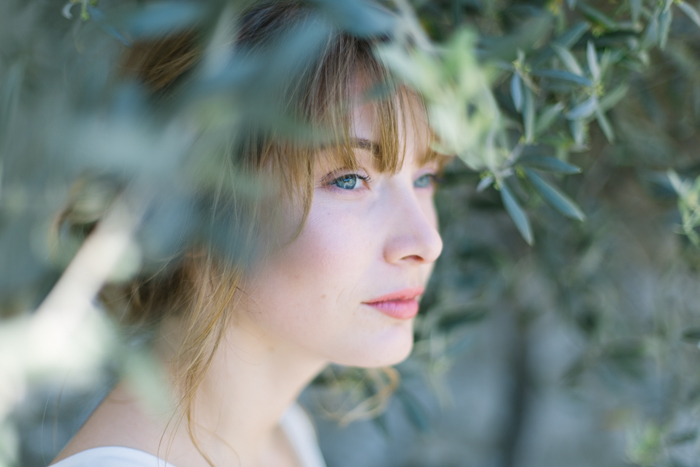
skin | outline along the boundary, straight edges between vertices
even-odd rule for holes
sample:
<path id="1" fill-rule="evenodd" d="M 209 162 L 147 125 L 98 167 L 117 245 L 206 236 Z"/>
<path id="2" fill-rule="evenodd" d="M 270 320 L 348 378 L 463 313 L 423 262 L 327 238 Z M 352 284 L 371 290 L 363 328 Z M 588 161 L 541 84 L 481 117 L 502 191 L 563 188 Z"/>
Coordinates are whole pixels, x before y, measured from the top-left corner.
<path id="1" fill-rule="evenodd" d="M 298 465 L 296 458 L 277 421 L 306 385 L 330 362 L 361 367 L 388 366 L 404 360 L 413 348 L 413 318 L 402 320 L 390 317 L 365 303 L 379 296 L 411 287 L 424 287 L 442 248 L 433 201 L 434 187 L 428 182 L 437 169 L 436 162 L 423 167 L 416 161 L 429 148 L 425 124 L 408 119 L 407 131 L 399 137 L 405 148 L 404 163 L 397 174 L 379 173 L 372 165 L 374 157 L 368 149 L 356 149 L 360 170 L 353 172 L 320 164 L 315 171 L 315 188 L 310 213 L 300 236 L 246 276 L 231 325 L 196 396 L 196 417 L 200 446 L 218 466 L 283 467 Z M 124 382 L 115 388 L 56 460 L 93 447 L 114 445 L 131 447 L 155 454 L 180 467 L 199 467 L 208 465 L 192 443 L 183 424 L 179 428 L 167 424 L 167 417 L 143 407 Z M 356 138 L 376 142 L 371 108 L 357 105 L 352 115 Z"/>

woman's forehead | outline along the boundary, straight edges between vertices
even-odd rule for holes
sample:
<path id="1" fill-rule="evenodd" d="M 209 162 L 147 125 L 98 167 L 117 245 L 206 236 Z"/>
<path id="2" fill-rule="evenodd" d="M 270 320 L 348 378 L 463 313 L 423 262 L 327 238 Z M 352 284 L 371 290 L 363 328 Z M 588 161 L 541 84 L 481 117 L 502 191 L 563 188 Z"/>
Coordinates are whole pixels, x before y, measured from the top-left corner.
<path id="1" fill-rule="evenodd" d="M 379 138 L 378 133 L 381 126 L 378 113 L 378 101 L 367 97 L 372 91 L 374 87 L 367 84 L 359 85 L 357 78 L 351 87 L 352 99 L 352 113 L 351 124 L 354 137 L 375 141 Z M 393 101 L 393 108 L 395 112 L 399 130 L 406 130 L 413 133 L 425 133 L 427 138 L 430 134 L 425 106 L 420 98 L 413 90 L 400 86 L 394 95 L 386 98 Z M 402 133 L 398 137 L 406 137 Z"/>
<path id="2" fill-rule="evenodd" d="M 424 103 L 416 92 L 402 85 L 398 86 L 394 93 L 377 98 L 375 91 L 387 79 L 379 68 L 359 66 L 339 88 L 325 90 L 316 102 L 326 102 L 323 121 L 331 128 L 335 142 L 320 151 L 314 151 L 315 167 L 333 170 L 340 168 L 356 169 L 360 166 L 382 172 L 396 173 L 402 168 L 404 159 L 421 166 L 436 159 L 431 147 L 432 137 Z"/>
<path id="3" fill-rule="evenodd" d="M 401 156 L 400 160 L 407 156 L 411 159 L 423 160 L 427 153 L 431 152 L 431 134 L 424 107 L 419 99 L 411 93 L 404 92 L 395 96 L 396 103 L 393 107 L 395 111 L 396 126 L 392 136 L 395 141 L 395 148 Z M 379 159 L 390 155 L 384 153 L 388 148 L 381 146 L 387 141 L 382 141 L 382 128 L 386 128 L 386 122 L 381 121 L 381 116 L 375 103 L 365 101 L 354 106 L 352 110 L 349 146 L 353 149 L 362 150 L 370 153 Z"/>

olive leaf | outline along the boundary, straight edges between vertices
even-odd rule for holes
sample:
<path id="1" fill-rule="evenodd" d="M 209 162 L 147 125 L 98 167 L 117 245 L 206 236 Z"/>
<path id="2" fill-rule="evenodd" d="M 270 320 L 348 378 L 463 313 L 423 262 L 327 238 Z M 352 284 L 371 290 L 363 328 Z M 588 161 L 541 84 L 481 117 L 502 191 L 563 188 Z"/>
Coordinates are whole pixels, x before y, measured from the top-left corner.
<path id="1" fill-rule="evenodd" d="M 505 183 L 501 182 L 500 187 L 501 198 L 506 209 L 511 218 L 524 239 L 528 244 L 533 245 L 534 240 L 531 226 L 526 214 L 508 187 Z"/>
<path id="2" fill-rule="evenodd" d="M 525 168 L 524 171 L 527 177 L 546 202 L 563 215 L 581 221 L 585 220 L 585 216 L 579 207 L 567 196 L 546 182 L 538 175 L 530 169 Z"/>

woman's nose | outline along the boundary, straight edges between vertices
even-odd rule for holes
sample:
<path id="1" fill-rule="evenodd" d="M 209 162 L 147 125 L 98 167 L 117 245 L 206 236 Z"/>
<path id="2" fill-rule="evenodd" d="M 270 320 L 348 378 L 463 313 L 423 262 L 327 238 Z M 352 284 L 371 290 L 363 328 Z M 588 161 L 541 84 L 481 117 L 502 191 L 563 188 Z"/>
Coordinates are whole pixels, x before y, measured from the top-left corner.
<path id="1" fill-rule="evenodd" d="M 432 199 L 416 197 L 414 193 L 410 195 L 404 194 L 400 201 L 396 199 L 390 211 L 391 227 L 385 243 L 384 254 L 386 261 L 393 264 L 408 262 L 420 264 L 434 262 L 440 255 L 443 245 L 442 240 L 437 228 L 437 217 Z"/>

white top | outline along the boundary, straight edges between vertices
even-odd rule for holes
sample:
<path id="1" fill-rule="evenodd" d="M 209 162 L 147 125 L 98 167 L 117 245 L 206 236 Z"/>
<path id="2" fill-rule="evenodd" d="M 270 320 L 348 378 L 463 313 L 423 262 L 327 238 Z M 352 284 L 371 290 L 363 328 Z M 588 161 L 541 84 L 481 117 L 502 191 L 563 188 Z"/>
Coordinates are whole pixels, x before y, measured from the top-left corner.
<path id="1" fill-rule="evenodd" d="M 146 452 L 130 448 L 117 446 L 108 446 L 89 449 L 78 453 L 50 466 L 53 467 L 176 467 L 166 461 Z M 319 448 L 315 430 L 311 421 L 305 411 L 298 403 L 293 403 L 283 415 L 280 424 L 303 467 L 326 467 L 323 457 Z"/>

